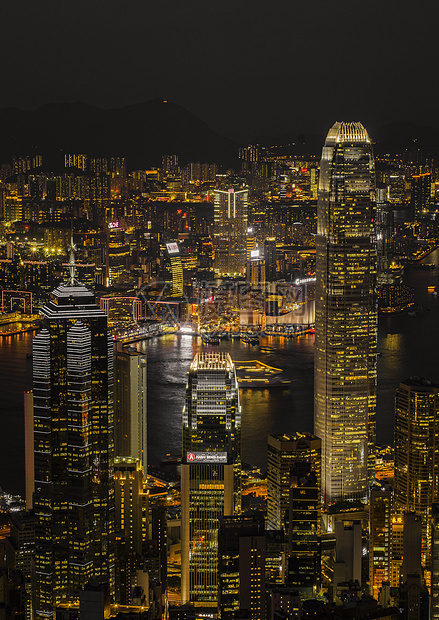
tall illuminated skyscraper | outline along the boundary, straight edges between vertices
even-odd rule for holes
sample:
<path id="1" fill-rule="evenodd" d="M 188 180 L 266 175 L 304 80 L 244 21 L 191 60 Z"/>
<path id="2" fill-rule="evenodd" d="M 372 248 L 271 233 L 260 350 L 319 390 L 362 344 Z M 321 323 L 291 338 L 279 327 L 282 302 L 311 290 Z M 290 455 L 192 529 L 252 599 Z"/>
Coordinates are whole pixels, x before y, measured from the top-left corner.
<path id="1" fill-rule="evenodd" d="M 374 219 L 375 210 L 374 197 L 375 186 L 374 163 L 371 141 L 365 128 L 358 122 L 336 122 L 329 132 L 323 150 L 320 169 L 316 250 L 316 325 L 315 348 L 315 418 L 314 432 L 322 441 L 322 489 L 327 503 L 342 499 L 367 497 L 369 483 L 374 475 L 374 457 L 376 426 L 376 358 L 377 314 L 375 294 L 376 258 Z"/>
<path id="2" fill-rule="evenodd" d="M 183 283 L 184 285 L 183 269 L 179 245 L 177 241 L 166 243 L 166 251 L 172 277 L 171 296 L 178 297 L 183 296 Z"/>
<path id="3" fill-rule="evenodd" d="M 229 354 L 215 353 L 198 353 L 191 364 L 186 391 L 186 401 L 183 412 L 183 456 L 181 468 L 181 487 L 182 595 L 183 603 L 191 602 L 197 606 L 217 608 L 218 600 L 218 539 L 219 517 L 239 514 L 241 503 L 241 466 L 240 443 L 241 412 L 235 367 Z"/>
<path id="4" fill-rule="evenodd" d="M 219 276 L 239 276 L 245 273 L 247 251 L 246 247 L 248 214 L 248 189 L 237 190 L 230 187 L 228 190 L 214 190 L 214 241 L 215 259 L 214 263 L 215 271 Z"/>
<path id="5" fill-rule="evenodd" d="M 78 600 L 79 592 L 91 578 L 102 578 L 110 584 L 110 591 L 114 594 L 114 491 L 113 468 L 113 345 L 105 313 L 96 305 L 93 293 L 75 279 L 73 252 L 70 261 L 70 279 L 52 292 L 51 299 L 41 310 L 42 328 L 33 341 L 34 444 L 35 448 L 35 491 L 34 498 L 36 537 L 35 570 L 35 613 L 37 619 L 54 618 L 56 605 Z"/>

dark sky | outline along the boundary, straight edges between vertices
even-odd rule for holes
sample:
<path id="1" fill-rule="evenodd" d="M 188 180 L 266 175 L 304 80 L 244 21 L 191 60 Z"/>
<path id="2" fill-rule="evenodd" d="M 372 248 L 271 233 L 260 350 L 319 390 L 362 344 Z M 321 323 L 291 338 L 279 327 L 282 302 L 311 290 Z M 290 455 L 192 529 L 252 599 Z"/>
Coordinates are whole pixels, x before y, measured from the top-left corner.
<path id="1" fill-rule="evenodd" d="M 1 56 L 0 107 L 34 108 L 48 102 L 82 101 L 103 107 L 111 108 L 159 97 L 182 105 L 223 134 L 239 137 L 306 131 L 325 133 L 335 120 L 360 120 L 371 129 L 390 122 L 405 121 L 439 125 L 437 95 L 439 45 L 437 39 L 439 5 L 436 1 L 356 0 L 155 0 L 3 0 L 0 12 L 0 48 Z"/>

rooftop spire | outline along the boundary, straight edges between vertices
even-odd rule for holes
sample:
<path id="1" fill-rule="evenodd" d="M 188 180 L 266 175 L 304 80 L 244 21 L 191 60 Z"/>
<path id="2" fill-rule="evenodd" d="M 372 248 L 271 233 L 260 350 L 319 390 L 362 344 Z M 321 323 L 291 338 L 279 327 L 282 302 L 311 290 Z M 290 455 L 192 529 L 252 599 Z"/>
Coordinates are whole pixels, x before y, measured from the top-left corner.
<path id="1" fill-rule="evenodd" d="M 76 280 L 75 276 L 76 272 L 75 253 L 77 248 L 73 240 L 73 226 L 71 232 L 71 237 L 70 244 L 68 247 L 70 254 L 68 267 L 69 269 L 69 284 L 73 286 Z"/>

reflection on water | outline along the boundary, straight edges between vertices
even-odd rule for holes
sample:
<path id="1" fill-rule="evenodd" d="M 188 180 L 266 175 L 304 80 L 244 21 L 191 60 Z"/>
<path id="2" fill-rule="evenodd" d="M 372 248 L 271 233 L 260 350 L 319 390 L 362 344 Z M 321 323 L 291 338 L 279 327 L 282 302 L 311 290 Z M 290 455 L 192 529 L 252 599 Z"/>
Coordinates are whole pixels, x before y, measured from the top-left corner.
<path id="1" fill-rule="evenodd" d="M 148 455 L 151 463 L 158 463 L 167 453 L 181 454 L 181 418 L 188 369 L 195 353 L 201 350 L 228 351 L 233 359 L 242 361 L 258 359 L 267 364 L 284 370 L 284 378 L 292 381 L 291 388 L 251 389 L 241 390 L 242 417 L 242 453 L 244 461 L 266 467 L 266 438 L 268 434 L 298 431 L 313 431 L 313 370 L 314 336 L 310 335 L 288 340 L 271 336 L 261 339 L 261 345 L 277 348 L 274 353 L 261 353 L 258 347 L 243 344 L 239 340 L 223 341 L 219 347 L 205 347 L 200 340 L 187 335 L 177 336 L 167 335 L 136 344 L 137 349 L 147 352 L 148 364 Z M 379 322 L 378 357 L 377 435 L 379 443 L 393 443 L 394 393 L 398 383 L 411 375 L 421 375 L 433 380 L 439 380 L 439 368 L 435 344 L 439 341 L 439 300 L 428 292 L 427 287 L 434 284 L 439 292 L 439 270 L 412 270 L 406 274 L 406 282 L 415 287 L 417 303 L 422 304 L 425 312 L 423 317 L 411 317 L 404 315 L 381 317 Z M 26 354 L 31 352 L 32 333 L 0 339 L 1 432 L 0 437 L 0 485 L 9 491 L 24 493 L 23 391 L 31 388 L 32 361 L 26 358 Z M 425 261 L 439 265 L 439 250 L 426 257 Z"/>
<path id="2" fill-rule="evenodd" d="M 244 344 L 238 340 L 222 341 L 220 346 L 206 346 L 201 343 L 201 339 L 188 336 L 177 336 L 167 335 L 161 338 L 142 342 L 136 346 L 147 353 L 148 365 L 148 451 L 152 462 L 157 462 L 168 453 L 179 455 L 181 450 L 181 412 L 184 401 L 187 375 L 191 361 L 196 352 L 201 350 L 230 352 L 232 359 L 245 361 L 255 359 L 284 370 L 284 379 L 292 379 L 291 390 L 281 388 L 240 390 L 242 410 L 242 455 L 244 461 L 265 466 L 266 436 L 270 433 L 291 432 L 297 429 L 312 431 L 313 391 L 313 360 L 314 338 L 309 335 L 293 340 L 278 339 L 271 337 L 261 339 L 261 346 L 277 346 L 276 353 L 260 353 L 258 347 Z"/>
<path id="3" fill-rule="evenodd" d="M 386 353 L 397 351 L 401 347 L 402 341 L 402 334 L 393 334 L 389 333 L 381 338 L 381 354 L 385 349 Z"/>

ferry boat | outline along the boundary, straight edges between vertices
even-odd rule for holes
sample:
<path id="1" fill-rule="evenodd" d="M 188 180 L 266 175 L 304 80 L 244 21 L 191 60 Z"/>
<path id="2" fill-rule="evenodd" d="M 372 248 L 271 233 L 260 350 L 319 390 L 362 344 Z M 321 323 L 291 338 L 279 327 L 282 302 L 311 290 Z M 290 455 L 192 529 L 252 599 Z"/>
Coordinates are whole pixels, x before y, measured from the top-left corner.
<path id="1" fill-rule="evenodd" d="M 282 378 L 283 369 L 271 367 L 258 360 L 253 360 L 249 361 L 234 361 L 239 388 L 269 388 L 276 387 L 289 388 L 291 384 L 291 380 L 286 380 Z"/>
<path id="2" fill-rule="evenodd" d="M 271 346 L 260 346 L 259 348 L 260 352 L 265 353 L 270 353 L 268 354 L 274 353 L 276 352 L 276 348 Z"/>
<path id="3" fill-rule="evenodd" d="M 411 268 L 418 269 L 430 270 L 436 268 L 436 265 L 432 263 L 414 263 Z"/>
<path id="4" fill-rule="evenodd" d="M 246 344 L 256 345 L 259 344 L 259 338 L 260 337 L 249 334 L 245 334 L 241 336 L 241 341 Z"/>
<path id="5" fill-rule="evenodd" d="M 218 345 L 220 344 L 220 339 L 218 335 L 214 334 L 203 334 L 202 336 L 202 340 L 203 344 Z"/>

